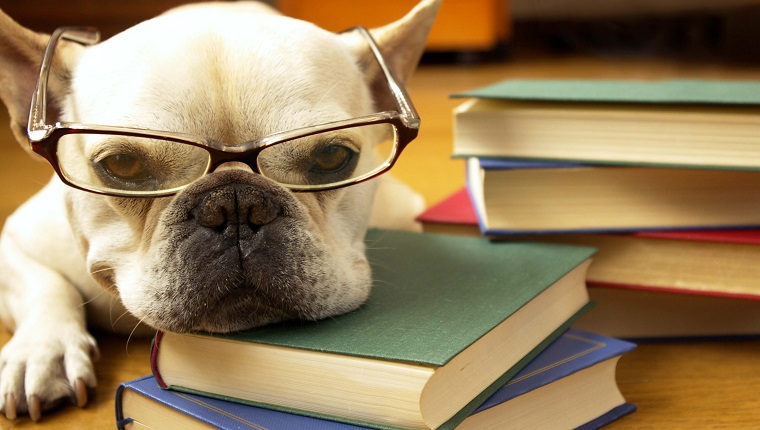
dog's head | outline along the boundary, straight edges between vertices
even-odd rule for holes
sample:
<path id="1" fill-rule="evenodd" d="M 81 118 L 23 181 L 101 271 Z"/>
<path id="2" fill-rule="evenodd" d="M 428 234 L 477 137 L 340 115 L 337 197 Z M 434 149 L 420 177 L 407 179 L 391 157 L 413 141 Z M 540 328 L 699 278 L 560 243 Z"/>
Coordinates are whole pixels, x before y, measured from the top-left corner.
<path id="1" fill-rule="evenodd" d="M 82 182 L 134 192 L 136 197 L 100 195 L 61 185 L 71 226 L 86 257 L 87 268 L 102 286 L 116 293 L 135 316 L 156 328 L 173 331 L 204 330 L 226 332 L 289 319 L 317 319 L 353 310 L 366 300 L 372 282 L 363 242 L 374 194 L 373 180 L 342 188 L 308 192 L 293 189 L 339 183 L 375 168 L 375 145 L 383 133 L 372 127 L 355 127 L 288 140 L 258 153 L 256 160 L 225 156 L 247 146 L 261 147 L 276 133 L 360 117 L 393 108 L 394 99 L 366 41 L 356 32 L 334 34 L 307 23 L 270 13 L 258 4 L 221 3 L 180 8 L 134 27 L 102 43 L 87 47 L 63 40 L 56 49 L 47 91 L 49 119 L 172 132 L 182 136 L 196 136 L 217 147 L 215 157 L 186 143 L 155 144 L 155 138 L 114 135 L 74 135 L 72 143 L 58 144 L 58 153 L 70 176 Z M 26 145 L 26 126 L 36 69 L 48 37 L 30 32 L 0 13 L 0 59 L 5 66 L 0 74 L 0 96 L 9 108 L 16 137 Z M 402 83 L 413 72 L 440 1 L 425 0 L 400 21 L 371 31 L 385 60 Z M 184 186 L 172 196 L 140 198 L 140 190 Z M 329 136 L 328 142 L 316 142 L 313 136 Z"/>

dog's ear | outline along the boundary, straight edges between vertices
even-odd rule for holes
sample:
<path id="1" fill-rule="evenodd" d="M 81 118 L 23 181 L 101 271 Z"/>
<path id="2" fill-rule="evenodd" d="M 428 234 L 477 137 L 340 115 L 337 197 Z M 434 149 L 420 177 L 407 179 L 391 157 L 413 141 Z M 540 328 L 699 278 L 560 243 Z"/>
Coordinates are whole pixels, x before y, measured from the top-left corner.
<path id="1" fill-rule="evenodd" d="M 370 30 L 390 68 L 400 82 L 405 83 L 415 70 L 424 51 L 428 34 L 443 0 L 423 0 L 418 4 L 405 16 L 399 20 L 390 24 Z M 344 38 L 352 47 L 359 57 L 359 64 L 364 70 L 373 92 L 378 109 L 383 110 L 392 109 L 393 104 L 385 81 L 369 49 L 364 41 L 357 38 L 355 34 L 347 33 Z"/>
<path id="2" fill-rule="evenodd" d="M 26 130 L 32 94 L 35 88 L 40 63 L 47 43 L 49 39 L 49 35 L 37 33 L 22 26 L 0 10 L 0 97 L 6 106 L 11 117 L 11 128 L 16 139 L 26 148 Z M 56 54 L 48 89 L 48 110 L 52 113 L 58 113 L 57 102 L 62 99 L 64 93 L 62 77 L 68 76 L 68 70 L 63 59 L 70 50 L 74 49 L 71 43 L 63 43 L 60 50 L 64 55 Z M 56 120 L 55 116 L 49 120 Z"/>

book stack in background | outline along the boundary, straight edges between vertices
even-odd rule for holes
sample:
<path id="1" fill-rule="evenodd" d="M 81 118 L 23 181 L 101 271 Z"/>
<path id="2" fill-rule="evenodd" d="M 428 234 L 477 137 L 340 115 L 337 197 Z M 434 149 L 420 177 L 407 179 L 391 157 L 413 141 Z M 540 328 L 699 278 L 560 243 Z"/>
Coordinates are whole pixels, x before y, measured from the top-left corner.
<path id="1" fill-rule="evenodd" d="M 591 306 L 584 279 L 595 249 L 576 245 L 490 241 L 485 238 L 375 230 L 367 235 L 368 255 L 374 275 L 374 286 L 368 302 L 357 311 L 322 321 L 278 324 L 229 335 L 158 333 L 152 352 L 153 376 L 122 384 L 117 395 L 117 422 L 121 428 L 192 428 L 345 429 L 366 428 L 499 429 L 516 425 L 520 428 L 596 428 L 635 409 L 621 394 L 614 379 L 618 358 L 633 348 L 632 344 L 568 327 Z"/>
<path id="2" fill-rule="evenodd" d="M 455 96 L 469 98 L 454 113 L 454 156 L 467 158 L 467 189 L 430 208 L 420 219 L 427 231 L 446 230 L 516 241 L 544 241 L 595 246 L 600 250 L 587 274 L 591 297 L 598 305 L 575 325 L 604 334 L 621 337 L 722 336 L 760 334 L 760 152 L 760 83 L 712 81 L 658 81 L 654 82 L 510 80 Z"/>

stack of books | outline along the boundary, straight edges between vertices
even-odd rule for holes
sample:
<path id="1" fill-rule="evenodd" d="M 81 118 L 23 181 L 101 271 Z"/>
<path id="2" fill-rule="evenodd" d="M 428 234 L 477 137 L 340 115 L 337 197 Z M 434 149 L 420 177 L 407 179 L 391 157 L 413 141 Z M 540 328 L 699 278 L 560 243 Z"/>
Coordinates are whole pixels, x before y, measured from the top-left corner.
<path id="1" fill-rule="evenodd" d="M 614 378 L 618 359 L 635 346 L 630 343 L 568 327 L 591 306 L 584 279 L 595 250 L 584 246 L 530 242 L 495 242 L 481 237 L 371 230 L 366 237 L 375 283 L 369 301 L 357 311 L 322 321 L 277 324 L 228 335 L 158 333 L 152 350 L 153 375 L 122 384 L 117 394 L 116 420 L 121 428 L 182 428 L 353 429 L 361 428 L 406 429 L 596 428 L 635 409 L 621 394 Z"/>
<path id="2" fill-rule="evenodd" d="M 625 337 L 720 336 L 760 334 L 760 157 L 760 83 L 686 80 L 656 81 L 573 81 L 509 80 L 455 96 L 469 98 L 455 110 L 454 156 L 467 158 L 467 188 L 426 211 L 419 219 L 427 231 L 449 230 L 509 240 L 534 240 L 594 246 L 600 250 L 587 276 L 592 297 L 599 305 L 575 326 L 612 336 Z"/>

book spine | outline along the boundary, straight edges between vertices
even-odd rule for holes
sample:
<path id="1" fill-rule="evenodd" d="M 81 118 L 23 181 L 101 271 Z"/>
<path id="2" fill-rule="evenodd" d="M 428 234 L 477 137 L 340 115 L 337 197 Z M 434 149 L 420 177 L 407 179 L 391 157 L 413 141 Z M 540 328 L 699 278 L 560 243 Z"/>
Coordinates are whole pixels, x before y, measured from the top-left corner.
<path id="1" fill-rule="evenodd" d="M 124 430 L 127 424 L 132 423 L 132 419 L 124 417 L 123 412 L 122 402 L 123 390 L 125 389 L 124 384 L 120 384 L 117 388 L 115 396 L 115 407 L 116 425 L 118 430 Z"/>
<path id="2" fill-rule="evenodd" d="M 122 383 L 118 386 L 115 395 L 115 400 L 114 400 L 116 424 L 118 430 L 126 430 L 128 425 L 135 420 L 131 417 L 125 417 L 123 407 L 123 395 L 125 390 L 130 386 L 152 378 L 150 376 L 146 376 L 133 381 Z"/>
<path id="3" fill-rule="evenodd" d="M 160 371 L 158 367 L 158 356 L 160 351 L 160 347 L 164 334 L 162 331 L 158 331 L 155 336 L 152 343 L 151 347 L 150 360 L 150 364 L 151 370 L 156 379 L 158 385 L 163 389 L 167 389 L 168 386 L 163 379 L 161 375 Z"/>

